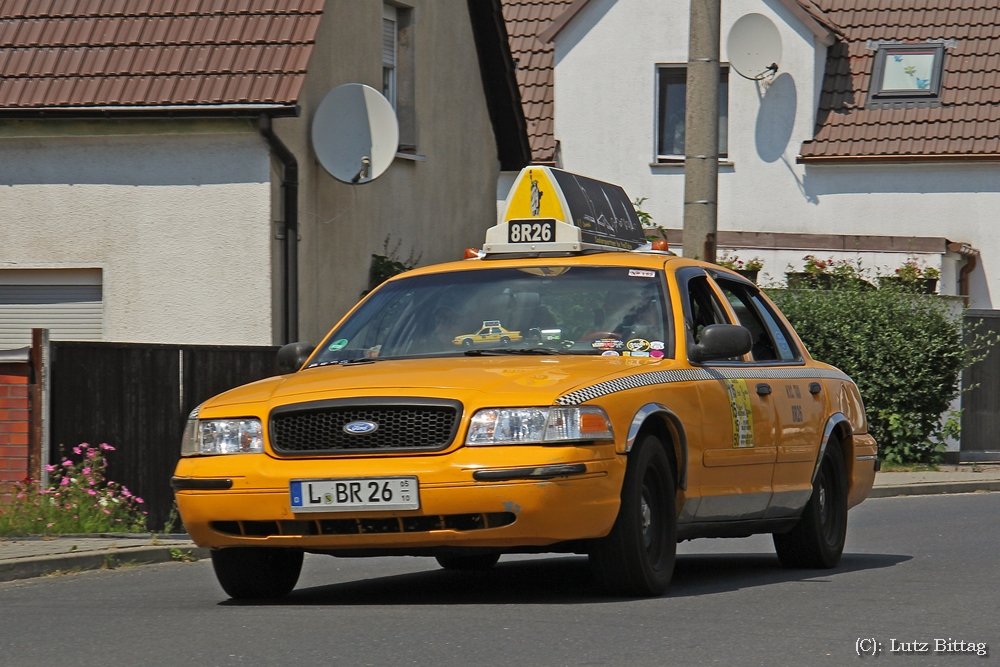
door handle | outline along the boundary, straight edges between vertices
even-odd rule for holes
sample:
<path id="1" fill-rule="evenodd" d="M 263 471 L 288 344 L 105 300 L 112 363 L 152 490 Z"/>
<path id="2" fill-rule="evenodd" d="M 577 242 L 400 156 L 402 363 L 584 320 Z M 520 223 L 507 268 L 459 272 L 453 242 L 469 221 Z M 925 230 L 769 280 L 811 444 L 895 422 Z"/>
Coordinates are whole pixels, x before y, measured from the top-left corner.
<path id="1" fill-rule="evenodd" d="M 760 383 L 756 385 L 756 393 L 761 396 L 771 395 L 772 391 L 770 385 L 766 383 Z"/>
<path id="2" fill-rule="evenodd" d="M 816 382 L 811 382 L 809 385 L 809 392 L 814 395 L 820 394 L 822 388 L 820 383 Z"/>

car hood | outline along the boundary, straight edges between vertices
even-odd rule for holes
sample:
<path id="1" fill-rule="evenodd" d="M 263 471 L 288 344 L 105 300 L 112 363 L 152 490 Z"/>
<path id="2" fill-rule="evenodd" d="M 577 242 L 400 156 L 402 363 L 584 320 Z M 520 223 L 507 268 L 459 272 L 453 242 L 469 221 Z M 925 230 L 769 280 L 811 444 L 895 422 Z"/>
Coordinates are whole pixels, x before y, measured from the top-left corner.
<path id="1" fill-rule="evenodd" d="M 417 396 L 462 399 L 473 394 L 488 395 L 491 403 L 501 402 L 512 404 L 551 404 L 558 397 L 576 388 L 590 385 L 639 366 L 649 366 L 651 371 L 662 366 L 661 360 L 617 357 L 555 355 L 551 356 L 499 356 L 390 360 L 352 365 L 333 365 L 308 369 L 284 376 L 269 378 L 228 391 L 205 402 L 202 411 L 238 404 L 265 402 L 273 405 L 355 396 Z"/>

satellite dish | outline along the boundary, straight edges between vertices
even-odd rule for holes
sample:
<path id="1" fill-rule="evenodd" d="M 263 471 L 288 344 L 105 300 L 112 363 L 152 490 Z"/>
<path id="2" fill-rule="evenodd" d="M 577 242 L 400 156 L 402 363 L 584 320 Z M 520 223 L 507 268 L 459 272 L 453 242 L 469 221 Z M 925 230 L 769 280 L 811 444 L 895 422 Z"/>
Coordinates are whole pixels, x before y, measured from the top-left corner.
<path id="1" fill-rule="evenodd" d="M 782 44 L 778 30 L 772 21 L 761 14 L 751 13 L 743 16 L 736 21 L 730 30 L 727 43 L 727 53 L 731 65 L 742 77 L 753 80 L 760 80 L 777 72 L 782 53 Z"/>
<path id="2" fill-rule="evenodd" d="M 351 184 L 367 183 L 384 173 L 392 162 L 397 151 L 399 139 L 398 121 L 390 102 L 375 89 L 364 84 L 351 83 L 337 86 L 326 95 L 316 110 L 312 125 L 312 143 L 319 162 L 328 173 L 339 181 Z"/>

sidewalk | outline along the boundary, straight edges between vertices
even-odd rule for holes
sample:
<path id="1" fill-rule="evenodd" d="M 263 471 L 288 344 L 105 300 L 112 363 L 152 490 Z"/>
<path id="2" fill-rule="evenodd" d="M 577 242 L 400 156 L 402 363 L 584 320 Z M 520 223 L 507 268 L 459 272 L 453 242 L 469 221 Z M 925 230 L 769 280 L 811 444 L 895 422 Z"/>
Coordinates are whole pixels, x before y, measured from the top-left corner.
<path id="1" fill-rule="evenodd" d="M 186 534 L 155 535 L 147 534 L 99 534 L 95 535 L 64 535 L 52 538 L 34 537 L 12 538 L 0 538 L 0 582 L 36 577 L 54 573 L 118 567 L 118 566 L 168 562 L 172 560 L 194 560 L 208 557 L 208 550 L 196 547 Z"/>
<path id="2" fill-rule="evenodd" d="M 949 493 L 964 493 L 988 491 L 1000 491 L 1000 464 L 962 464 L 955 466 L 939 466 L 940 470 L 936 472 L 877 472 L 870 498 Z"/>

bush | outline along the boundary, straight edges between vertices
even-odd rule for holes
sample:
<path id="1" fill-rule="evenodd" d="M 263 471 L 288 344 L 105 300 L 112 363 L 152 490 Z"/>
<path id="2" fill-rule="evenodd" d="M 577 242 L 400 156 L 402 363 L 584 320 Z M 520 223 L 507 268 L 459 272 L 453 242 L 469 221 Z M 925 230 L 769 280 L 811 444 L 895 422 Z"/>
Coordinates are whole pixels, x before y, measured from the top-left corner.
<path id="1" fill-rule="evenodd" d="M 126 487 L 105 479 L 106 454 L 115 449 L 106 443 L 95 447 L 85 443 L 73 448 L 73 453 L 81 458 L 76 462 L 67 457 L 58 465 L 45 466 L 50 474 L 50 486 L 43 488 L 29 480 L 13 486 L 10 503 L 0 506 L 0 536 L 39 534 L 94 533 L 111 532 L 141 532 L 145 531 L 146 513 L 142 508 L 144 501 L 130 492 Z"/>
<path id="2" fill-rule="evenodd" d="M 769 290 L 769 294 L 789 320 L 815 359 L 834 365 L 847 373 L 857 384 L 865 404 L 870 432 L 879 444 L 881 456 L 887 461 L 902 463 L 933 463 L 940 460 L 945 437 L 958 435 L 958 419 L 953 415 L 942 422 L 942 416 L 959 393 L 959 373 L 976 359 L 973 348 L 963 343 L 962 312 L 940 297 L 921 295 L 906 287 L 860 288 L 852 281 L 834 281 L 832 290 Z"/>

